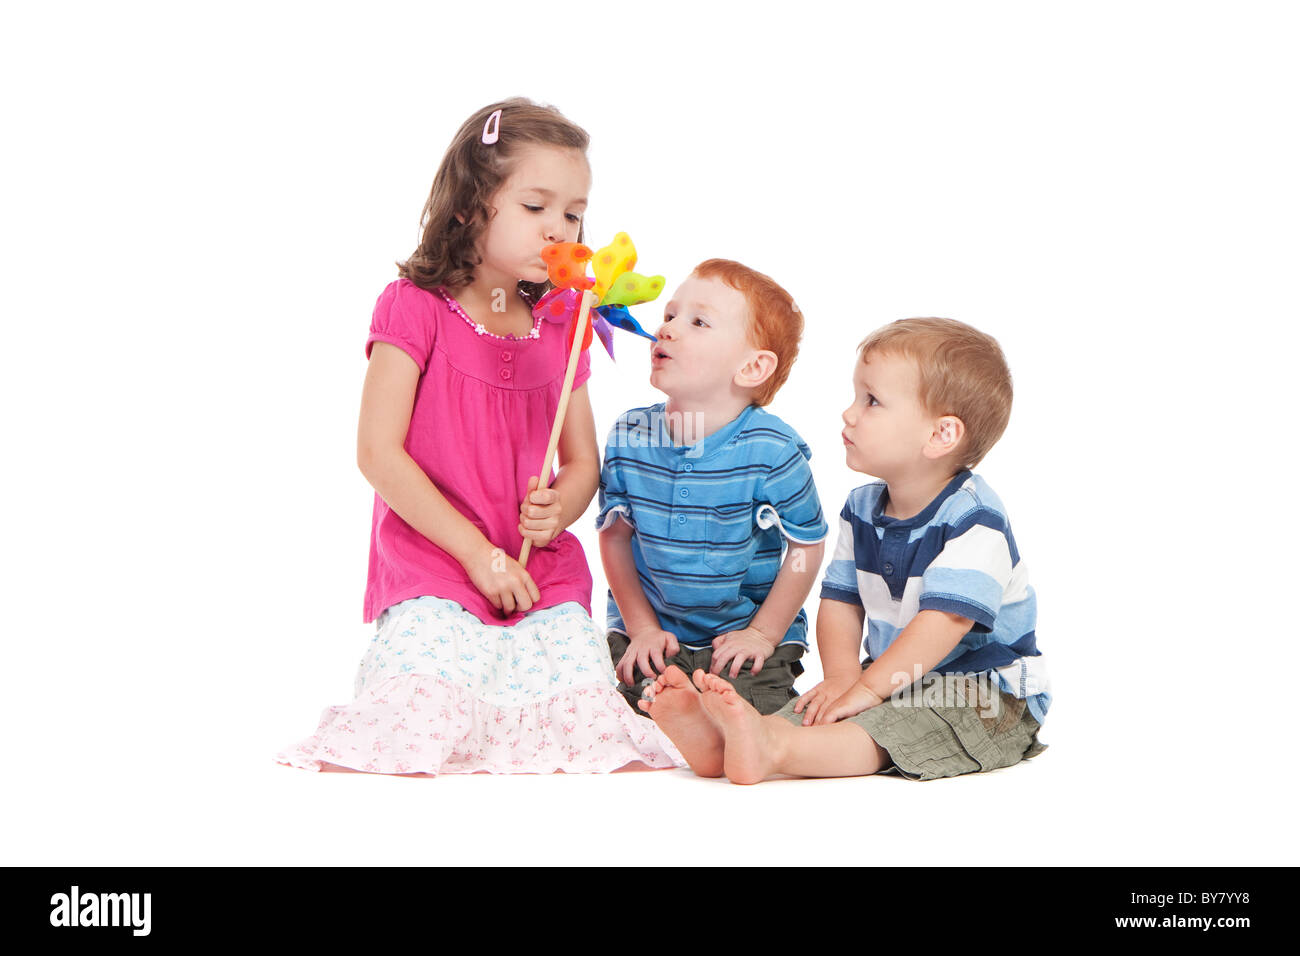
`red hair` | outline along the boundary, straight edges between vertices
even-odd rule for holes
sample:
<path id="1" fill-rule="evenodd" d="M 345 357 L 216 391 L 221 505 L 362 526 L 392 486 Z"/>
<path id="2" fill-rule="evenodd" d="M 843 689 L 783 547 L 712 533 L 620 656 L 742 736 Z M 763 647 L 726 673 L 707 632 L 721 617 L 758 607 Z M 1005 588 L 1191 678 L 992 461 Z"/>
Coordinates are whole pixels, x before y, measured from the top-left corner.
<path id="1" fill-rule="evenodd" d="M 761 406 L 768 404 L 786 380 L 797 356 L 804 325 L 802 315 L 790 294 L 768 276 L 734 261 L 714 258 L 700 263 L 693 271 L 693 275 L 706 279 L 719 279 L 743 295 L 750 311 L 748 330 L 751 343 L 759 349 L 772 351 L 777 357 L 777 365 L 773 374 L 754 391 L 753 404 Z"/>

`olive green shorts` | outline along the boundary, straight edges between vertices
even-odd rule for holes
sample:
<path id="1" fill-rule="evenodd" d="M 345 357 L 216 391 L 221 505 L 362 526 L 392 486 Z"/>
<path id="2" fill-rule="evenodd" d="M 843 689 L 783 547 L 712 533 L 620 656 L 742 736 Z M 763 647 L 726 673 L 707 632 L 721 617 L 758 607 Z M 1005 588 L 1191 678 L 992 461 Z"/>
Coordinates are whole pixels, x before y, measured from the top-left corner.
<path id="1" fill-rule="evenodd" d="M 1034 757 L 1047 748 L 1036 739 L 1040 726 L 1028 709 L 1026 702 L 1002 691 L 986 677 L 978 679 L 964 675 L 947 675 L 937 680 L 931 674 L 881 704 L 841 721 L 859 726 L 892 758 L 893 765 L 882 772 L 895 771 L 908 779 L 927 780 L 998 769 Z M 804 715 L 795 713 L 793 700 L 776 714 L 800 726 Z"/>
<path id="2" fill-rule="evenodd" d="M 733 678 L 727 673 L 720 675 L 735 687 L 738 693 L 761 713 L 765 715 L 777 712 L 788 702 L 797 697 L 792 685 L 804 669 L 799 661 L 805 649 L 795 642 L 779 645 L 772 656 L 766 660 L 757 675 L 752 674 L 749 663 L 743 667 L 738 677 Z M 665 664 L 674 664 L 689 676 L 698 668 L 708 672 L 712 660 L 713 648 L 692 649 L 682 645 L 678 654 L 665 658 Z M 629 688 L 620 681 L 618 688 L 635 712 L 642 716 L 648 716 L 636 705 L 646 684 L 654 679 L 636 667 L 634 671 L 635 686 Z M 616 667 L 630 643 L 629 637 L 619 632 L 609 630 L 607 637 L 612 661 Z"/>

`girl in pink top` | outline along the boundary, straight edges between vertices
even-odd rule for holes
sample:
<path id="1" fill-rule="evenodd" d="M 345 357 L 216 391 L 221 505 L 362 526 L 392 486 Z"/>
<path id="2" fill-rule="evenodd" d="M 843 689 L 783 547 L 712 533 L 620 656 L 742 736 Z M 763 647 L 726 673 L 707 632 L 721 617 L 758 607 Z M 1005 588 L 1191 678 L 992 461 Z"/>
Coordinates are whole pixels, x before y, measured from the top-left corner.
<path id="1" fill-rule="evenodd" d="M 590 181 L 586 133 L 553 109 L 515 98 L 483 108 L 465 123 L 446 152 L 424 210 L 422 242 L 378 299 L 365 349 L 370 361 L 363 392 L 358 441 L 358 465 L 376 490 L 364 615 L 378 631 L 358 671 L 353 703 L 327 709 L 315 735 L 276 758 L 307 769 L 344 768 L 382 773 L 608 771 L 632 764 L 673 767 L 681 758 L 653 724 L 633 714 L 619 695 L 603 632 L 589 617 L 592 579 L 578 539 L 564 529 L 584 513 L 598 486 L 599 466 L 585 352 L 579 366 L 558 450 L 559 468 L 546 491 L 535 490 L 567 363 L 566 327 L 534 318 L 531 307 L 549 287 L 540 251 L 548 243 L 580 240 Z M 526 570 L 515 559 L 525 538 L 533 543 Z"/>

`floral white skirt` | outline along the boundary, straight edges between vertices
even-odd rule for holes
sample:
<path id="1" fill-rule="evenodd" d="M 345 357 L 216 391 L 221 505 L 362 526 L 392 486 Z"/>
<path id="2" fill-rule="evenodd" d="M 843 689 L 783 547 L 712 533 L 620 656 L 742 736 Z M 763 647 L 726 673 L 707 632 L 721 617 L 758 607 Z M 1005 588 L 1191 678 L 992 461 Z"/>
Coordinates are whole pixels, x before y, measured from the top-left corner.
<path id="1" fill-rule="evenodd" d="M 385 610 L 377 620 L 377 632 L 359 668 L 352 703 L 327 708 L 314 735 L 276 756 L 278 762 L 315 771 L 326 765 L 376 773 L 491 773 L 606 772 L 637 763 L 654 768 L 682 766 L 681 756 L 653 722 L 633 713 L 618 691 L 605 637 L 581 606 L 572 602 L 534 612 L 513 627 L 488 626 L 454 602 L 430 596 L 410 599 Z"/>

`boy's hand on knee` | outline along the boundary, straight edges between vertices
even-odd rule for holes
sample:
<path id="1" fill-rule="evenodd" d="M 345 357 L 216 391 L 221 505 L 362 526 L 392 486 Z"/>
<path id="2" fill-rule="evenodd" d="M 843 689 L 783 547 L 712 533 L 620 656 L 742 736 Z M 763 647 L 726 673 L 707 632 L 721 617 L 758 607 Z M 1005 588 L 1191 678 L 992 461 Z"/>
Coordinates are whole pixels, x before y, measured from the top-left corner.
<path id="1" fill-rule="evenodd" d="M 837 678 L 829 676 L 798 698 L 794 708 L 795 713 L 803 715 L 803 726 L 831 723 L 828 714 L 830 709 L 857 681 L 856 676 Z"/>
<path id="2" fill-rule="evenodd" d="M 826 712 L 826 723 L 832 723 L 853 716 L 883 703 L 883 699 L 868 688 L 860 680 L 854 682 L 852 686 L 830 705 Z"/>
<path id="3" fill-rule="evenodd" d="M 730 677 L 734 679 L 738 677 L 746 662 L 752 660 L 751 673 L 756 675 L 761 671 L 763 664 L 774 653 L 775 645 L 758 630 L 751 626 L 740 630 L 725 633 L 715 638 L 712 643 L 714 651 L 710 666 L 710 673 L 718 675 L 730 664 Z"/>
<path id="4" fill-rule="evenodd" d="M 629 646 L 615 668 L 618 678 L 625 685 L 632 688 L 635 684 L 635 669 L 639 669 L 643 675 L 654 676 L 662 673 L 666 668 L 665 659 L 678 653 L 680 648 L 676 636 L 655 626 L 629 635 Z"/>

